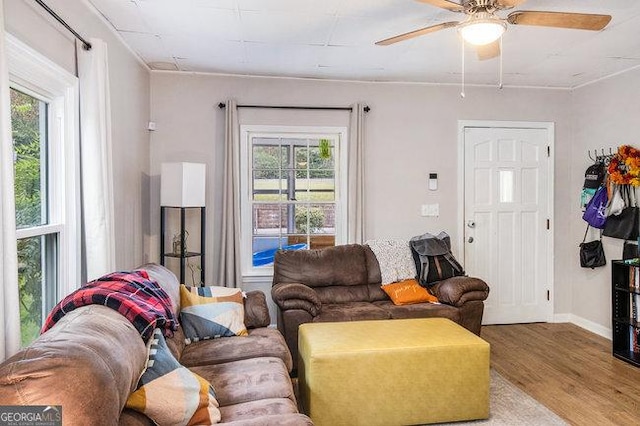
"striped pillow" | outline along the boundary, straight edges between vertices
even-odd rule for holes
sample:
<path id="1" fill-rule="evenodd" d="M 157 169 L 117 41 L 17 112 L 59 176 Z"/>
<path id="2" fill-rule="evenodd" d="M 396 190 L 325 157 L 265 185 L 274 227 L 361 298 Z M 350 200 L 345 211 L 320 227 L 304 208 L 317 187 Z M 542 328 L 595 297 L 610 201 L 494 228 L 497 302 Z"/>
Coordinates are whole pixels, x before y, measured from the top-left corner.
<path id="1" fill-rule="evenodd" d="M 181 305 L 180 320 L 185 336 L 185 343 L 189 344 L 204 339 L 235 336 L 244 336 L 248 335 L 244 322 L 244 314 L 243 295 L 240 289 L 216 286 L 204 287 L 193 287 L 181 285 L 180 290 Z"/>
<path id="2" fill-rule="evenodd" d="M 136 390 L 130 394 L 126 403 L 126 407 L 143 413 L 157 424 L 162 425 L 194 425 L 215 424 L 220 421 L 221 416 L 213 387 L 208 381 L 194 373 L 179 363 L 170 352 L 160 329 L 155 329 L 148 345 L 148 355 L 147 368 L 140 377 Z"/>

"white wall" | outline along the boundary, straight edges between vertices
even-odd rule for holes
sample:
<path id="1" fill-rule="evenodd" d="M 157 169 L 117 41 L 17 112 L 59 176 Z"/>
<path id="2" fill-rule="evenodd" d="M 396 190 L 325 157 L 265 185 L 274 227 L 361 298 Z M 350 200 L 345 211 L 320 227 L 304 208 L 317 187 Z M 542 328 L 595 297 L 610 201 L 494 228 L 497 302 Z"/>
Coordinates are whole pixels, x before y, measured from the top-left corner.
<path id="1" fill-rule="evenodd" d="M 114 168 L 116 255 L 117 268 L 122 269 L 132 268 L 146 261 L 147 255 L 144 248 L 145 236 L 149 234 L 148 222 L 149 212 L 149 136 L 146 129 L 149 116 L 150 79 L 148 70 L 120 41 L 84 1 L 48 0 L 47 4 L 62 17 L 78 32 L 87 39 L 93 37 L 102 39 L 108 43 L 109 67 L 111 90 L 111 108 Z M 67 31 L 34 2 L 13 0 L 4 2 L 4 10 L 6 30 L 30 46 L 75 75 L 75 41 Z"/>
<path id="2" fill-rule="evenodd" d="M 207 282 L 211 282 L 215 255 L 214 242 L 217 225 L 216 212 L 220 207 L 220 197 L 215 188 L 221 177 L 221 164 L 218 151 L 223 141 L 224 113 L 216 105 L 231 97 L 243 104 L 318 105 L 345 106 L 358 101 L 364 102 L 372 108 L 366 118 L 366 238 L 409 237 L 428 231 L 447 230 L 456 242 L 457 234 L 457 128 L 458 120 L 490 120 L 547 121 L 556 123 L 556 144 L 555 167 L 556 184 L 555 205 L 555 245 L 560 254 L 575 251 L 576 241 L 568 241 L 563 231 L 569 227 L 569 172 L 568 161 L 571 151 L 570 92 L 561 90 L 527 89 L 467 88 L 466 99 L 459 98 L 459 87 L 409 84 L 337 82 L 313 80 L 222 76 L 152 72 L 151 85 L 151 114 L 159 129 L 152 134 L 151 149 L 151 230 L 159 230 L 159 165 L 165 161 L 194 161 L 207 163 L 208 183 L 207 196 L 208 216 L 207 243 Z M 556 257 L 554 267 L 556 277 L 554 306 L 557 313 L 570 313 L 572 288 L 563 271 L 568 258 Z M 440 202 L 440 216 L 436 218 L 420 217 L 420 204 Z M 439 172 L 439 189 L 434 194 L 427 190 L 427 176 L 429 172 Z M 155 236 L 151 244 L 158 254 L 157 232 L 152 232 Z M 268 285 L 258 286 L 269 293 Z M 293 123 L 302 123 L 304 118 L 296 119 Z"/>
<path id="3" fill-rule="evenodd" d="M 640 146 L 640 68 L 578 89 L 573 91 L 571 108 L 572 112 L 573 141 L 570 158 L 570 197 L 569 201 L 571 222 L 569 237 L 574 244 L 568 252 L 555 252 L 570 260 L 579 258 L 577 244 L 582 240 L 586 226 L 582 220 L 578 197 L 584 181 L 584 171 L 592 163 L 588 156 L 588 150 L 603 149 L 608 153 L 609 146 L 615 150 L 618 145 Z M 565 271 L 567 282 L 571 283 L 572 300 L 571 311 L 573 315 L 591 322 L 593 326 L 611 330 L 611 264 L 593 270 L 580 268 L 577 261 L 566 262 Z M 623 241 L 606 237 L 602 237 L 607 261 L 621 258 Z"/>

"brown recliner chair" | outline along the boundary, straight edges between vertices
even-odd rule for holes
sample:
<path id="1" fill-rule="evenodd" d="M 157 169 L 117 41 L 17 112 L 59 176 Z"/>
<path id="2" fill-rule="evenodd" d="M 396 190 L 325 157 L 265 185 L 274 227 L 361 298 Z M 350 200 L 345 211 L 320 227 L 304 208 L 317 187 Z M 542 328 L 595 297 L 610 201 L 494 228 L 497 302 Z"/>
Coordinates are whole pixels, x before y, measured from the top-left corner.
<path id="1" fill-rule="evenodd" d="M 451 319 L 479 336 L 484 305 L 490 288 L 483 280 L 471 277 L 454 277 L 436 283 L 429 289 L 439 300 L 441 304 L 422 303 L 396 306 L 381 288 L 381 276 L 379 264 L 373 252 L 367 245 L 352 244 L 332 247 L 319 250 L 279 251 L 275 254 L 272 297 L 278 307 L 278 328 L 284 336 L 292 355 L 295 369 L 298 356 L 298 328 L 302 323 L 319 322 L 387 319 L 442 317 Z"/>

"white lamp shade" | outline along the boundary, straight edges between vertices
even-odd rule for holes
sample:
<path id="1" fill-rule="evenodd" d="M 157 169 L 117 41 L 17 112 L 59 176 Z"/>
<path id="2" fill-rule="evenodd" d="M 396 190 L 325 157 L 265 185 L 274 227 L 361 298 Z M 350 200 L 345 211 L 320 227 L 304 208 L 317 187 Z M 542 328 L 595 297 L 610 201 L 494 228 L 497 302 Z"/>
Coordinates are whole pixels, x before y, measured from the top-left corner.
<path id="1" fill-rule="evenodd" d="M 205 207 L 205 194 L 206 168 L 205 164 L 180 162 L 181 163 L 162 163 L 161 168 L 161 206 L 174 207 Z"/>
<path id="2" fill-rule="evenodd" d="M 482 46 L 493 42 L 500 38 L 505 31 L 505 27 L 503 23 L 497 22 L 478 22 L 463 26 L 459 30 L 465 41 L 474 45 Z"/>
<path id="3" fill-rule="evenodd" d="M 499 18 L 492 13 L 486 12 L 479 12 L 472 15 L 459 26 L 458 30 L 463 39 L 468 43 L 479 46 L 486 45 L 497 40 L 502 36 L 506 29 L 506 24 L 504 20 Z"/>

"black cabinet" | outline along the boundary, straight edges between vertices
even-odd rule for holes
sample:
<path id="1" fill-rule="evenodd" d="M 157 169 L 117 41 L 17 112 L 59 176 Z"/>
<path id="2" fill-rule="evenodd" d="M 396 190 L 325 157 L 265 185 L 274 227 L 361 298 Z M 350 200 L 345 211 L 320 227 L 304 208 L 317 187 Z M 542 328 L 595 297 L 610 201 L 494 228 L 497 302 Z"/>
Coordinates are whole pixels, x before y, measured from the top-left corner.
<path id="1" fill-rule="evenodd" d="M 612 343 L 614 356 L 636 366 L 640 366 L 640 324 L 638 320 L 638 312 L 640 301 L 640 267 L 624 263 L 623 261 L 615 260 L 612 264 Z"/>
<path id="2" fill-rule="evenodd" d="M 185 271 L 187 267 L 187 261 L 191 258 L 195 258 L 199 257 L 200 283 L 193 283 L 204 285 L 205 277 L 205 207 L 173 207 L 161 206 L 161 228 L 160 245 L 161 265 L 165 265 L 166 258 L 177 258 L 180 264 L 179 271 L 179 277 L 180 283 L 185 283 Z M 198 251 L 194 251 L 188 242 L 188 231 L 186 228 L 186 215 L 188 210 L 199 210 L 200 216 L 200 246 Z M 180 223 L 179 230 L 175 233 L 171 233 L 171 244 L 167 251 L 165 247 L 167 238 L 167 214 L 179 214 L 179 219 Z"/>

